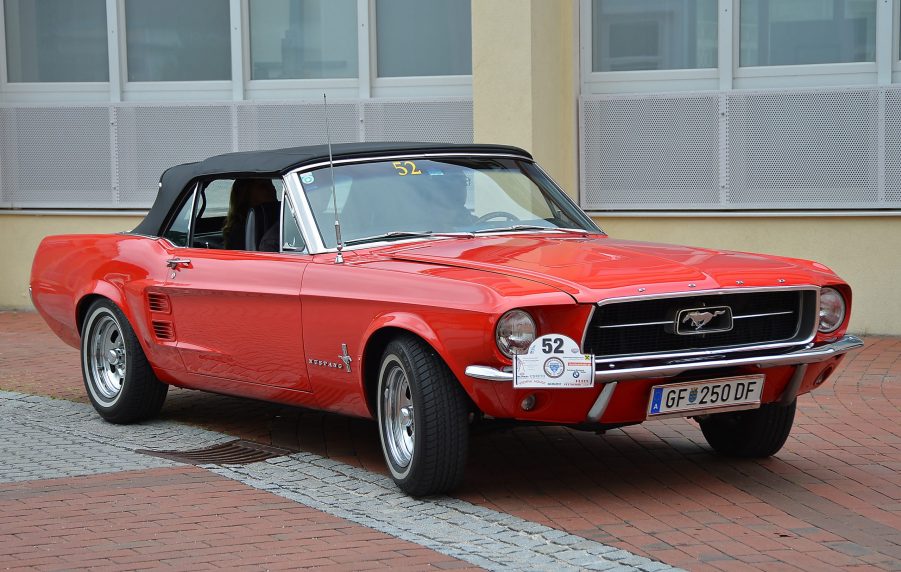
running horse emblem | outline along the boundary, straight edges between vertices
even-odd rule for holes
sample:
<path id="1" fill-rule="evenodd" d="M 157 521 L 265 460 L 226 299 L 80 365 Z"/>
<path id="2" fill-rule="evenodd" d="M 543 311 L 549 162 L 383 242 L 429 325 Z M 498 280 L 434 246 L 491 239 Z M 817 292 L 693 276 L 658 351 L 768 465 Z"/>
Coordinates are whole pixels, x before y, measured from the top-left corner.
<path id="1" fill-rule="evenodd" d="M 708 311 L 702 312 L 697 311 L 686 314 L 682 321 L 683 324 L 691 320 L 691 325 L 695 330 L 699 330 L 716 317 L 726 313 L 726 310 L 719 310 L 712 312 Z"/>

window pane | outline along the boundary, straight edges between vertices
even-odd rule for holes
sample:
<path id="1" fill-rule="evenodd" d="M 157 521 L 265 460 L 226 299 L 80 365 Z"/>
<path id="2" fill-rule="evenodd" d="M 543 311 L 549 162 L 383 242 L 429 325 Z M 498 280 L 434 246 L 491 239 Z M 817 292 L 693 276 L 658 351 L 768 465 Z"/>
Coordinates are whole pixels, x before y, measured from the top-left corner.
<path id="1" fill-rule="evenodd" d="M 294 79 L 355 78 L 358 74 L 357 41 L 357 9 L 355 0 L 250 0 L 250 13 L 251 79 Z"/>
<path id="2" fill-rule="evenodd" d="M 751 66 L 815 64 L 875 61 L 876 0 L 742 0 L 740 15 L 740 66 Z"/>
<path id="3" fill-rule="evenodd" d="M 8 78 L 9 82 L 108 82 L 108 48 L 106 30 L 106 11 L 105 0 L 4 0 Z"/>
<path id="4" fill-rule="evenodd" d="M 457 159 L 417 159 L 373 162 L 322 168 L 301 174 L 303 189 L 324 244 L 331 249 L 336 246 L 335 222 L 337 202 L 343 240 L 349 245 L 366 242 L 373 236 L 395 232 L 484 232 L 517 224 L 536 225 L 545 228 L 590 228 L 591 224 L 581 211 L 573 211 L 560 200 L 561 192 L 533 166 L 527 163 L 509 159 L 482 159 L 469 157 Z"/>
<path id="5" fill-rule="evenodd" d="M 282 205 L 288 205 L 284 209 L 283 217 L 284 229 L 283 227 L 282 250 L 290 252 L 306 252 L 306 246 L 300 230 L 296 221 L 296 215 L 292 204 L 288 201 L 284 201 Z"/>
<path id="6" fill-rule="evenodd" d="M 125 4 L 128 81 L 185 81 L 230 80 L 231 73 L 229 0 L 126 0 Z"/>
<path id="7" fill-rule="evenodd" d="M 188 195 L 178 214 L 172 222 L 169 229 L 162 235 L 166 238 L 175 246 L 188 247 L 188 239 L 190 232 L 190 226 L 192 214 L 193 198 L 193 193 Z"/>
<path id="8" fill-rule="evenodd" d="M 469 0 L 376 0 L 377 42 L 377 68 L 379 77 L 429 76 L 448 75 L 471 75 L 471 6 Z"/>
<path id="9" fill-rule="evenodd" d="M 592 66 L 594 72 L 617 71 L 714 68 L 718 66 L 717 0 L 646 0 L 639 2 L 632 0 L 593 0 L 592 13 Z"/>

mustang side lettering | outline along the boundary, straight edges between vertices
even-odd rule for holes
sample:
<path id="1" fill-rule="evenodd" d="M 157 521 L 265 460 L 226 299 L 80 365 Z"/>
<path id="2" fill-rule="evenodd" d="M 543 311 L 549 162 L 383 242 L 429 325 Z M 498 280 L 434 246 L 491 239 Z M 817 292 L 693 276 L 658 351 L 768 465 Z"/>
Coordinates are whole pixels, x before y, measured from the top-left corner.
<path id="1" fill-rule="evenodd" d="M 618 240 L 606 236 L 521 149 L 505 146 L 408 143 L 334 145 L 332 162 L 326 146 L 228 154 L 170 168 L 162 176 L 155 204 L 135 230 L 119 234 L 50 236 L 41 243 L 32 266 L 31 288 L 34 304 L 55 334 L 80 350 L 85 389 L 97 412 L 109 422 L 125 424 L 149 418 L 161 411 L 169 385 L 309 407 L 377 420 L 385 460 L 397 485 L 412 496 L 452 490 L 463 478 L 470 426 L 485 419 L 506 419 L 602 430 L 669 416 L 694 418 L 713 450 L 726 455 L 760 457 L 777 453 L 791 432 L 797 396 L 818 387 L 861 340 L 846 334 L 851 302 L 851 288 L 823 264 L 798 259 Z"/>

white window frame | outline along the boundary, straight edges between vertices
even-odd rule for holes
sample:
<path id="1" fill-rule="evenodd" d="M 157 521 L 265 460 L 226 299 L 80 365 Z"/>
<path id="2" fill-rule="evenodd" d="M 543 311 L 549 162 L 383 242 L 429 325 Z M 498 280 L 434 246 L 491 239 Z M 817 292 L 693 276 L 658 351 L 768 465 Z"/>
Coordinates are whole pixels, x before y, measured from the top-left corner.
<path id="1" fill-rule="evenodd" d="M 99 100 L 105 100 L 110 88 L 110 81 L 104 82 L 8 82 L 5 16 L 5 3 L 0 0 L 0 94 L 3 102 L 14 103 L 38 103 L 59 101 L 62 97 L 65 101 L 76 103 L 95 102 Z M 107 0 L 107 28 L 109 34 L 110 20 L 109 0 Z M 112 55 L 108 53 L 108 61 Z"/>
<path id="2" fill-rule="evenodd" d="M 321 98 L 323 93 L 335 99 L 399 98 L 408 97 L 472 97 L 472 75 L 379 78 L 377 72 L 377 49 L 375 0 L 357 0 L 358 58 L 358 78 L 254 80 L 250 79 L 249 0 L 229 0 L 232 80 L 212 81 L 161 81 L 139 82 L 128 81 L 125 0 L 106 0 L 107 16 L 109 82 L 50 82 L 8 83 L 3 1 L 0 0 L 0 97 L 4 103 L 92 103 L 130 101 L 135 102 L 246 101 L 283 101 Z"/>
<path id="3" fill-rule="evenodd" d="M 899 29 L 901 25 L 901 0 L 875 0 L 877 8 L 876 17 L 877 24 L 875 62 L 867 62 L 773 66 L 740 66 L 740 0 L 718 0 L 718 68 L 701 69 L 662 70 L 607 72 L 594 72 L 592 58 L 592 0 L 580 0 L 580 62 L 583 94 L 646 93 L 740 89 L 755 89 L 822 86 L 883 85 L 901 81 L 901 57 L 899 53 Z"/>
<path id="4" fill-rule="evenodd" d="M 455 96 L 472 96 L 472 75 L 389 77 L 379 77 L 377 67 L 377 40 L 376 11 L 375 0 L 364 0 L 360 2 L 368 6 L 364 21 L 368 21 L 370 31 L 367 43 L 368 50 L 365 56 L 369 63 L 371 90 L 371 97 L 404 97 Z M 364 54 L 360 53 L 360 59 L 363 60 Z"/>
<path id="5" fill-rule="evenodd" d="M 703 68 L 660 70 L 615 71 L 599 72 L 593 71 L 593 0 L 580 0 L 580 62 L 583 94 L 594 94 L 644 92 L 662 92 L 686 90 L 695 91 L 715 90 L 719 85 L 719 68 Z M 722 65 L 722 20 L 718 28 L 718 57 Z"/>
<path id="6" fill-rule="evenodd" d="M 232 86 L 235 79 L 215 81 L 129 81 L 127 65 L 127 31 L 125 7 L 125 0 L 116 0 L 117 8 L 119 71 L 121 79 L 122 101 L 217 101 L 233 99 Z M 235 50 L 233 37 L 231 51 Z M 234 22 L 230 20 L 230 28 L 234 27 Z M 230 5 L 230 15 L 234 15 Z M 229 0 L 231 5 L 236 0 Z"/>
<path id="7" fill-rule="evenodd" d="M 890 78 L 888 83 L 896 83 L 901 82 L 901 1 L 897 0 L 879 0 L 880 8 L 884 11 L 878 13 L 877 18 L 885 12 L 890 11 L 891 15 L 892 38 L 891 51 L 887 59 L 891 62 L 890 67 Z M 883 5 L 885 3 L 889 3 L 890 7 L 887 11 Z M 877 21 L 877 27 L 880 22 Z"/>
<path id="8" fill-rule="evenodd" d="M 876 83 L 877 62 L 864 62 L 770 66 L 740 66 L 740 0 L 734 0 L 732 26 L 733 40 L 732 44 L 734 65 L 734 79 L 733 88 L 744 89 L 778 88 L 850 85 L 871 85 Z M 893 0 L 874 0 L 877 4 L 877 28 L 880 17 L 879 4 L 885 2 L 893 2 Z M 875 53 L 877 60 L 879 55 L 880 36 L 877 30 Z M 823 76 L 829 76 L 825 81 Z"/>
<path id="9" fill-rule="evenodd" d="M 368 21 L 363 19 L 366 13 L 368 3 L 364 0 L 357 0 L 357 20 L 358 40 L 357 44 L 358 66 L 358 77 L 350 78 L 306 79 L 277 79 L 255 80 L 251 78 L 250 26 L 249 0 L 231 0 L 233 4 L 239 4 L 241 16 L 241 74 L 247 100 L 270 100 L 307 99 L 321 98 L 323 93 L 332 98 L 339 99 L 349 99 L 369 96 L 361 94 L 361 80 L 364 76 L 364 71 L 358 62 L 362 62 L 365 51 L 361 47 L 361 38 L 368 33 Z M 233 57 L 237 51 L 233 43 Z"/>

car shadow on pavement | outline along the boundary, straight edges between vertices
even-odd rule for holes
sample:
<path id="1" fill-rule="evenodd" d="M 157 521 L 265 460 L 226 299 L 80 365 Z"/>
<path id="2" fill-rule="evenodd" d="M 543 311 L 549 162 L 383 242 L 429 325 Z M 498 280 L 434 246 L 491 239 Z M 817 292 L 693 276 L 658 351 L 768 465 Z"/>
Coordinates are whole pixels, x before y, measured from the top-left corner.
<path id="1" fill-rule="evenodd" d="M 817 416 L 823 406 L 804 396 L 793 433 L 780 453 L 768 459 L 736 459 L 714 455 L 695 422 L 684 419 L 657 420 L 600 434 L 560 427 L 489 423 L 474 427 L 465 482 L 453 497 L 648 556 L 692 568 L 737 560 L 754 565 L 803 561 L 806 569 L 822 568 L 824 564 L 849 565 L 868 563 L 881 567 L 901 560 L 895 523 L 899 487 L 885 470 L 897 455 L 894 447 L 870 450 L 868 459 L 857 457 L 829 440 L 833 432 L 824 432 Z M 175 389 L 163 412 L 163 418 L 203 426 L 247 439 L 296 451 L 307 451 L 386 475 L 375 422 L 298 408 Z"/>

